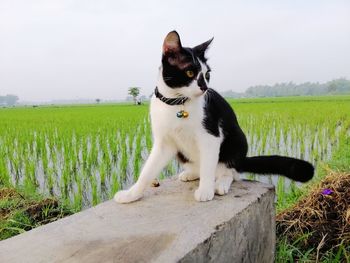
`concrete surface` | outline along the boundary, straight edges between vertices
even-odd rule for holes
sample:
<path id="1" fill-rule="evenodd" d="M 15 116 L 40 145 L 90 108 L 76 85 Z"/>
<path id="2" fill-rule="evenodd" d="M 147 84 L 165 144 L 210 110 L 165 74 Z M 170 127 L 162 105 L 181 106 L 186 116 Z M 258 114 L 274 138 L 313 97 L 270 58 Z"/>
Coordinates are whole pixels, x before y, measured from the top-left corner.
<path id="1" fill-rule="evenodd" d="M 239 181 L 234 183 L 228 195 L 224 196 L 215 196 L 213 201 L 203 203 L 195 202 L 193 194 L 199 182 L 190 182 L 186 183 L 173 179 L 162 180 L 159 188 L 150 188 L 143 199 L 134 203 L 124 205 L 109 201 L 92 208 L 12 238 L 0 242 L 0 262 L 36 262 L 141 262 L 273 262 L 275 246 L 274 191 L 272 186 L 256 182 Z"/>

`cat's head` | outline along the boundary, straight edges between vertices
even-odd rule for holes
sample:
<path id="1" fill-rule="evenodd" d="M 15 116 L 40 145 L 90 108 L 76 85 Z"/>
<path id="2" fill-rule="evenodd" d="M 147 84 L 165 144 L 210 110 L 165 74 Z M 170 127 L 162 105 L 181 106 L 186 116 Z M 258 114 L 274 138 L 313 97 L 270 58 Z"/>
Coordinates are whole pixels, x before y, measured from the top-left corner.
<path id="1" fill-rule="evenodd" d="M 210 69 L 206 62 L 207 62 L 205 55 L 206 51 L 213 39 L 213 38 L 199 45 L 192 48 L 182 47 L 179 35 L 176 31 L 169 32 L 164 40 L 163 47 L 161 72 L 160 77 L 162 78 L 169 93 L 179 96 L 185 96 L 191 98 L 201 96 L 208 88 L 210 77 Z"/>

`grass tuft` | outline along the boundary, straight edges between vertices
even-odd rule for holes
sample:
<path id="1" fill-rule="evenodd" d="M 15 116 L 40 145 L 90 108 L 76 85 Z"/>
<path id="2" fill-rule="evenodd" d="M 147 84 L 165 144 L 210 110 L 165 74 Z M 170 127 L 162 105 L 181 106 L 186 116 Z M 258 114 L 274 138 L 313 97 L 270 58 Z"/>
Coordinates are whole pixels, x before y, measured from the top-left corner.
<path id="1" fill-rule="evenodd" d="M 38 226 L 46 224 L 57 220 L 72 213 L 72 211 L 62 206 L 57 199 L 51 198 L 43 198 L 38 195 L 33 195 L 25 192 L 25 191 L 12 188 L 0 188 L 0 240 L 4 240 L 13 236 L 30 230 Z"/>
<path id="2" fill-rule="evenodd" d="M 288 242 L 294 245 L 297 244 L 301 251 L 309 251 L 312 247 L 318 258 L 325 256 L 328 252 L 328 256 L 340 254 L 345 255 L 350 246 L 350 173 L 331 172 L 326 177 L 312 187 L 307 195 L 302 197 L 299 201 L 290 208 L 279 213 L 276 218 L 277 231 L 277 235 L 286 239 L 285 241 L 281 241 L 281 246 L 283 246 L 283 242 Z M 294 239 L 300 241 L 295 243 Z M 291 254 L 296 254 L 292 250 Z"/>

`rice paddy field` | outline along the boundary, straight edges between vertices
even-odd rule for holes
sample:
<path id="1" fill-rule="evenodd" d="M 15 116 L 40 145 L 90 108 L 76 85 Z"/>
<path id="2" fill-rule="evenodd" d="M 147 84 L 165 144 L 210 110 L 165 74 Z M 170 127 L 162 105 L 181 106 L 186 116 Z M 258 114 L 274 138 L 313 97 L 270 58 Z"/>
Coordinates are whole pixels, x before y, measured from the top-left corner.
<path id="1" fill-rule="evenodd" d="M 152 138 L 148 113 L 148 105 L 104 104 L 98 105 L 22 107 L 0 109 L 0 187 L 16 186 L 49 197 L 56 197 L 76 211 L 92 206 L 111 198 L 117 190 L 131 185 L 137 178 L 152 145 Z M 250 147 L 248 155 L 278 154 L 302 158 L 315 164 L 318 169 L 332 159 L 333 153 L 346 146 L 344 142 L 350 135 L 350 96 L 327 96 L 323 97 L 296 97 L 229 100 L 237 115 L 240 124 L 247 136 Z M 246 174 L 245 177 L 275 184 L 278 203 L 282 203 L 289 190 L 301 186 L 278 176 L 258 176 Z M 162 172 L 161 177 L 177 174 L 180 168 L 175 160 Z"/>

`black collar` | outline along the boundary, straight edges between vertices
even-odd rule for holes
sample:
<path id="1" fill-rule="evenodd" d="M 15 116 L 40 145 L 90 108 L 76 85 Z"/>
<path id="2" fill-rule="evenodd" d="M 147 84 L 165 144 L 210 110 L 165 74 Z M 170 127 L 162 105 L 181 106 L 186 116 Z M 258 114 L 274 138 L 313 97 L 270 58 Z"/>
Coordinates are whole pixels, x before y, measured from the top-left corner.
<path id="1" fill-rule="evenodd" d="M 165 97 L 159 92 L 157 87 L 156 87 L 154 92 L 155 96 L 163 102 L 169 105 L 182 105 L 190 98 L 186 97 L 168 98 Z"/>

